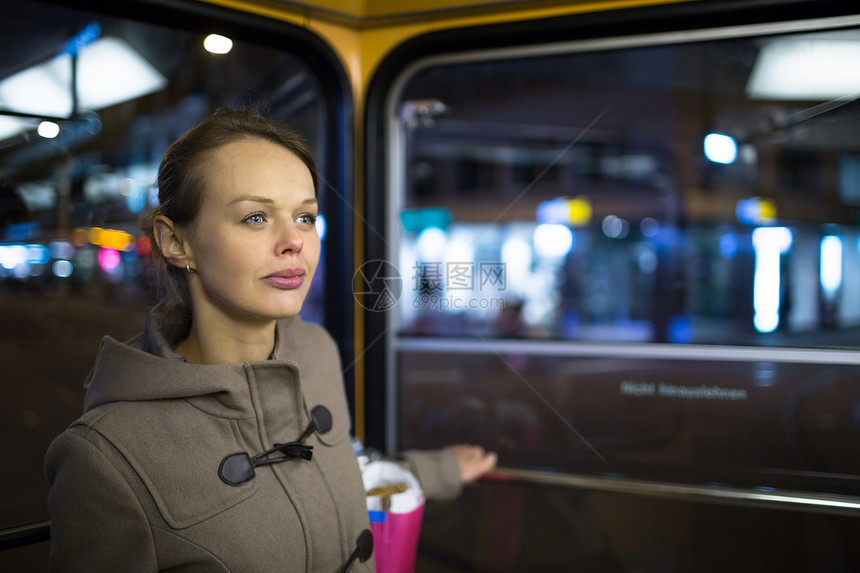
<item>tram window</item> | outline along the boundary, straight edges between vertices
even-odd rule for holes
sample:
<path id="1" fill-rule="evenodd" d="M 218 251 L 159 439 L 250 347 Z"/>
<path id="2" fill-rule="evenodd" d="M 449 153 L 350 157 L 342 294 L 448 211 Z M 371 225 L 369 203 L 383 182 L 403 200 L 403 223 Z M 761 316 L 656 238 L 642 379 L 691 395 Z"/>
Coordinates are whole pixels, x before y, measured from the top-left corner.
<path id="1" fill-rule="evenodd" d="M 94 360 L 102 335 L 126 340 L 143 328 L 145 313 L 154 301 L 145 263 L 147 245 L 141 241 L 137 218 L 157 200 L 154 185 L 160 159 L 169 142 L 219 107 L 248 107 L 291 124 L 305 135 L 323 173 L 328 171 L 323 142 L 330 124 L 323 103 L 326 99 L 313 69 L 290 52 L 234 38 L 232 51 L 221 56 L 207 52 L 202 44 L 206 34 L 34 2 L 4 1 L 0 3 L 0 230 L 0 342 L 2 425 L 0 459 L 5 470 L 0 478 L 0 527 L 47 518 L 46 500 L 48 488 L 43 472 L 43 457 L 50 441 L 82 412 L 84 379 Z M 78 53 L 78 120 L 53 120 L 58 131 L 52 139 L 38 135 L 39 115 L 68 117 L 72 112 L 71 52 Z M 324 263 L 322 259 L 303 313 L 308 320 L 323 321 L 322 288 Z M 132 66 L 152 81 L 134 92 L 124 68 Z M 127 58 L 116 68 L 98 60 L 98 55 Z"/>
<path id="2" fill-rule="evenodd" d="M 395 230 L 403 237 L 399 258 L 417 285 L 423 274 L 468 267 L 475 285 L 470 291 L 440 274 L 433 291 L 413 289 L 398 315 L 402 335 L 451 335 L 594 341 L 630 341 L 802 347 L 860 347 L 860 297 L 856 165 L 859 86 L 844 84 L 842 68 L 828 68 L 840 45 L 856 62 L 860 30 L 846 30 L 582 51 L 434 65 L 412 76 L 397 100 L 402 128 L 405 176 L 400 208 L 411 224 Z M 799 93 L 778 74 L 791 67 L 783 59 L 803 51 L 802 58 L 822 57 L 817 93 Z M 505 270 L 505 288 L 486 284 L 479 267 L 495 263 Z M 449 216 L 441 229 L 431 215 L 421 224 L 422 214 L 440 209 Z M 839 247 L 839 255 L 823 255 L 825 240 Z"/>
<path id="3" fill-rule="evenodd" d="M 663 481 L 860 495 L 857 464 L 860 344 L 860 241 L 858 201 L 859 84 L 843 84 L 844 70 L 860 67 L 860 29 L 730 37 L 711 31 L 683 43 L 663 44 L 653 36 L 636 48 L 632 39 L 529 49 L 440 57 L 413 66 L 391 106 L 392 164 L 399 166 L 391 201 L 400 216 L 390 218 L 393 251 L 406 285 L 392 317 L 396 333 L 390 352 L 397 382 L 396 446 L 406 448 L 475 441 L 499 452 L 503 466 Z M 815 94 L 793 92 L 767 64 L 769 55 L 799 53 L 825 53 Z M 481 177 L 461 178 L 463 163 L 482 164 Z M 840 45 L 852 56 L 837 68 L 828 67 Z"/>

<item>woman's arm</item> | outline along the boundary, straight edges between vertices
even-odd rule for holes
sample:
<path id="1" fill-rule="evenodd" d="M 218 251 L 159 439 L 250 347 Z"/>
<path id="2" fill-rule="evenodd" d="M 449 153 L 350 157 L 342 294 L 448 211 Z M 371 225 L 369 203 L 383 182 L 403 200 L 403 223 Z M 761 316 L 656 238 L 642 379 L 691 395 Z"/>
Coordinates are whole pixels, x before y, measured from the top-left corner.
<path id="1" fill-rule="evenodd" d="M 416 476 L 427 499 L 443 501 L 456 498 L 460 494 L 463 485 L 474 481 L 494 467 L 497 460 L 496 453 L 487 453 L 481 446 L 463 445 L 453 445 L 436 451 L 414 450 L 404 452 L 403 456 L 408 470 Z"/>
<path id="2" fill-rule="evenodd" d="M 113 571 L 134 572 L 153 572 L 158 570 L 156 553 L 150 528 L 144 512 L 128 483 L 101 448 L 111 448 L 109 444 L 97 437 L 95 443 L 86 434 L 93 431 L 83 425 L 67 430 L 53 442 L 46 455 L 45 470 L 51 485 L 48 503 L 51 520 L 51 540 L 50 571 L 64 573 Z"/>

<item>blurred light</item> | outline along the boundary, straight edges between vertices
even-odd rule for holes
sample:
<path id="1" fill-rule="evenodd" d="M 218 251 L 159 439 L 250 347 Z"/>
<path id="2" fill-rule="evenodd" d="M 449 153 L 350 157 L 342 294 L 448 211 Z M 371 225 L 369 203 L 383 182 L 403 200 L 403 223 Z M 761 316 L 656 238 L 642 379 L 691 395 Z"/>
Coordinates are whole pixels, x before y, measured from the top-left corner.
<path id="1" fill-rule="evenodd" d="M 739 200 L 736 206 L 736 218 L 742 223 L 755 225 L 766 224 L 772 222 L 776 219 L 777 213 L 776 205 L 772 200 L 755 197 L 751 197 L 743 200 Z"/>
<path id="2" fill-rule="evenodd" d="M 842 284 L 842 256 L 843 246 L 841 238 L 837 236 L 830 235 L 822 238 L 820 246 L 820 281 L 821 287 L 827 297 L 832 297 Z"/>
<path id="3" fill-rule="evenodd" d="M 693 335 L 693 327 L 691 319 L 686 315 L 673 315 L 670 319 L 668 325 L 668 336 L 669 342 L 676 343 L 688 343 L 692 341 Z"/>
<path id="4" fill-rule="evenodd" d="M 757 363 L 754 375 L 754 385 L 758 387 L 771 387 L 776 385 L 776 374 L 773 363 Z"/>
<path id="5" fill-rule="evenodd" d="M 549 201 L 541 202 L 538 206 L 536 212 L 536 219 L 538 223 L 557 224 L 562 224 L 576 226 L 582 226 L 586 225 L 590 222 L 592 215 L 592 210 L 590 202 L 586 196 L 579 196 L 572 199 L 564 198 L 557 198 Z"/>
<path id="6" fill-rule="evenodd" d="M 101 133 L 103 125 L 102 121 L 97 117 L 86 117 L 84 121 L 85 121 L 86 131 L 91 135 L 96 135 Z"/>
<path id="7" fill-rule="evenodd" d="M 757 160 L 758 155 L 757 150 L 754 145 L 746 143 L 740 146 L 739 151 L 739 156 L 743 164 L 748 165 L 753 165 Z"/>
<path id="8" fill-rule="evenodd" d="M 159 202 L 158 192 L 158 188 L 154 185 L 148 189 L 147 194 L 147 203 L 153 207 L 158 206 Z"/>
<path id="9" fill-rule="evenodd" d="M 138 254 L 142 256 L 146 256 L 150 253 L 151 249 L 151 243 L 149 237 L 144 235 L 140 237 L 136 240 L 136 249 Z"/>
<path id="10" fill-rule="evenodd" d="M 775 248 L 780 255 L 789 251 L 793 241 L 793 235 L 790 229 L 783 227 L 762 227 L 754 229 L 752 236 L 752 242 L 754 247 L 757 251 L 760 249 L 768 249 Z"/>
<path id="11" fill-rule="evenodd" d="M 89 229 L 81 228 L 73 230 L 72 237 L 74 244 L 82 245 L 88 242 L 94 245 L 109 249 L 128 251 L 134 250 L 136 244 L 136 240 L 134 236 L 124 231 L 119 230 L 105 229 L 98 227 L 93 227 Z"/>
<path id="12" fill-rule="evenodd" d="M 424 208 L 426 209 L 406 210 L 400 211 L 400 219 L 406 232 L 420 232 L 425 229 L 431 227 L 435 227 L 441 229 L 447 229 L 451 222 L 451 215 L 446 209 L 440 208 Z"/>
<path id="13" fill-rule="evenodd" d="M 118 268 L 120 261 L 120 256 L 117 250 L 109 248 L 104 248 L 100 250 L 98 259 L 100 265 L 105 271 L 110 272 L 114 271 Z"/>
<path id="14" fill-rule="evenodd" d="M 318 214 L 315 221 L 315 227 L 321 241 L 325 238 L 327 229 L 327 225 L 325 217 L 321 214 Z"/>
<path id="15" fill-rule="evenodd" d="M 221 35 L 215 34 L 209 34 L 204 40 L 204 48 L 211 53 L 216 54 L 225 54 L 231 51 L 233 44 L 231 39 Z"/>
<path id="16" fill-rule="evenodd" d="M 463 228 L 453 228 L 449 234 L 449 239 L 446 245 L 444 256 L 444 261 L 448 263 L 459 264 L 459 263 L 468 264 L 474 263 L 474 249 L 473 245 L 477 237 L 474 232 Z"/>
<path id="17" fill-rule="evenodd" d="M 67 260 L 58 260 L 53 263 L 52 267 L 52 271 L 54 275 L 60 278 L 67 278 L 72 275 L 73 270 L 73 266 L 71 262 Z"/>
<path id="18" fill-rule="evenodd" d="M 629 230 L 629 226 L 626 220 L 625 220 L 613 215 L 609 215 L 602 221 L 602 230 L 605 236 L 615 239 L 624 239 L 628 234 Z"/>
<path id="19" fill-rule="evenodd" d="M 57 192 L 55 186 L 49 183 L 33 182 L 17 185 L 16 192 L 23 201 L 29 210 L 44 210 L 53 209 L 57 203 Z M 37 223 L 31 223 L 37 225 Z"/>
<path id="20" fill-rule="evenodd" d="M 0 266 L 8 270 L 12 270 L 26 262 L 28 257 L 28 249 L 22 245 L 0 245 Z"/>
<path id="21" fill-rule="evenodd" d="M 126 197 L 126 204 L 130 212 L 135 213 L 140 213 L 146 205 L 146 194 L 136 179 L 131 177 L 126 177 L 122 179 L 120 186 L 120 193 Z"/>
<path id="22" fill-rule="evenodd" d="M 78 268 L 86 271 L 87 270 L 94 268 L 97 262 L 94 250 L 90 248 L 79 249 L 75 254 L 75 262 Z"/>
<path id="23" fill-rule="evenodd" d="M 860 61 L 860 42 L 853 40 L 782 38 L 773 41 L 763 47 L 759 53 L 746 88 L 746 94 L 752 98 L 786 100 L 831 100 L 860 92 L 860 75 L 858 65 Z"/>
<path id="24" fill-rule="evenodd" d="M 592 215 L 592 209 L 591 204 L 587 197 L 583 196 L 579 196 L 568 201 L 569 213 L 570 215 L 569 224 L 575 226 L 582 226 L 586 225 L 590 222 Z"/>
<path id="25" fill-rule="evenodd" d="M 556 224 L 541 224 L 536 227 L 533 235 L 533 239 L 535 251 L 538 255 L 549 258 L 564 257 L 571 251 L 574 241 L 574 237 L 570 228 L 564 225 Z"/>
<path id="26" fill-rule="evenodd" d="M 727 259 L 732 259 L 737 254 L 738 248 L 738 243 L 734 234 L 726 233 L 720 237 L 719 246 L 720 251 L 723 257 Z"/>
<path id="27" fill-rule="evenodd" d="M 509 266 L 512 265 L 527 268 L 531 266 L 532 253 L 532 249 L 529 243 L 519 236 L 510 236 L 504 240 L 501 249 L 501 256 L 502 262 Z"/>
<path id="28" fill-rule="evenodd" d="M 50 260 L 51 256 L 50 250 L 44 245 L 33 244 L 27 246 L 27 261 L 32 264 L 41 265 L 46 263 Z"/>
<path id="29" fill-rule="evenodd" d="M 506 270 L 508 284 L 514 292 L 521 294 L 525 291 L 533 258 L 533 252 L 531 244 L 521 237 L 516 235 L 512 236 L 508 236 L 504 241 L 501 248 L 501 258 Z"/>
<path id="30" fill-rule="evenodd" d="M 554 199 L 552 200 L 539 203 L 536 212 L 536 220 L 540 223 L 563 224 L 568 222 L 569 214 L 569 210 L 566 202 L 562 199 Z"/>
<path id="31" fill-rule="evenodd" d="M 74 55 L 79 54 L 83 48 L 97 40 L 101 34 L 101 25 L 97 22 L 92 22 L 68 41 L 63 48 L 62 53 Z"/>
<path id="32" fill-rule="evenodd" d="M 140 97 L 164 88 L 167 84 L 166 78 L 124 40 L 113 37 L 105 37 L 81 48 L 78 58 L 78 106 L 83 109 L 95 110 Z M 45 63 L 28 68 L 0 81 L 0 107 L 20 112 L 53 116 L 67 117 L 72 113 L 71 80 L 71 55 L 63 53 Z"/>
<path id="33" fill-rule="evenodd" d="M 653 245 L 648 243 L 644 243 L 638 252 L 637 256 L 637 260 L 640 271 L 646 274 L 651 274 L 656 271 L 659 261 Z"/>
<path id="34" fill-rule="evenodd" d="M 754 317 L 754 327 L 760 332 L 766 333 L 774 331 L 779 323 L 780 289 L 780 255 L 789 251 L 793 238 L 790 229 L 783 227 L 761 227 L 755 229 L 752 234 L 752 242 L 755 252 L 754 291 L 753 295 Z"/>
<path id="35" fill-rule="evenodd" d="M 146 194 L 143 192 L 138 190 L 133 193 L 128 197 L 127 202 L 127 206 L 130 212 L 135 213 L 140 213 L 145 208 L 146 204 Z"/>
<path id="36" fill-rule="evenodd" d="M 64 241 L 53 241 L 50 245 L 51 256 L 56 259 L 70 259 L 74 253 L 74 247 L 71 243 Z"/>
<path id="37" fill-rule="evenodd" d="M 643 236 L 647 238 L 653 238 L 658 234 L 660 227 L 659 223 L 655 219 L 650 217 L 645 217 L 640 222 L 640 230 Z"/>
<path id="38" fill-rule="evenodd" d="M 38 126 L 37 131 L 38 135 L 44 138 L 51 139 L 55 138 L 59 133 L 60 129 L 58 124 L 54 122 L 50 121 L 42 121 Z"/>
<path id="39" fill-rule="evenodd" d="M 442 262 L 447 241 L 447 233 L 443 230 L 437 227 L 428 227 L 419 233 L 417 239 L 417 248 L 420 259 L 425 262 Z"/>
<path id="40" fill-rule="evenodd" d="M 37 222 L 29 222 L 25 223 L 20 223 L 7 226 L 5 232 L 5 239 L 9 241 L 22 241 L 34 239 L 40 236 L 41 232 L 41 225 Z M 31 207 L 25 199 L 25 203 L 28 207 Z"/>
<path id="41" fill-rule="evenodd" d="M 85 179 L 83 187 L 84 198 L 91 203 L 96 203 L 111 199 L 118 199 L 124 195 L 128 196 L 128 185 L 121 174 L 112 172 L 100 172 L 90 176 Z"/>
<path id="42" fill-rule="evenodd" d="M 89 242 L 89 230 L 85 228 L 76 228 L 72 230 L 72 243 L 77 246 L 83 246 Z"/>
<path id="43" fill-rule="evenodd" d="M 27 277 L 30 273 L 31 266 L 28 262 L 24 261 L 16 266 L 12 271 L 13 276 L 20 279 Z"/>
<path id="44" fill-rule="evenodd" d="M 713 162 L 723 164 L 731 164 L 737 159 L 737 145 L 735 141 L 732 137 L 726 135 L 715 133 L 710 133 L 704 139 L 704 152 L 707 159 Z"/>
<path id="45" fill-rule="evenodd" d="M 88 241 L 93 244 L 99 245 L 101 240 L 101 234 L 103 229 L 99 227 L 90 227 L 88 234 Z"/>

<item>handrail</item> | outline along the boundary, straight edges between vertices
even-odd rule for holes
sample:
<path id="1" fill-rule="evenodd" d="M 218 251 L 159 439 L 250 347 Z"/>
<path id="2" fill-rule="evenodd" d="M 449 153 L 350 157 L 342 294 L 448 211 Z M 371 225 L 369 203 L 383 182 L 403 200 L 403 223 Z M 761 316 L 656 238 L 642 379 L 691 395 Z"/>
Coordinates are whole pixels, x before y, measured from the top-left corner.
<path id="1" fill-rule="evenodd" d="M 498 467 L 483 477 L 482 481 L 497 482 L 520 482 L 664 498 L 670 498 L 688 501 L 746 506 L 842 515 L 860 515 L 860 497 L 782 490 L 733 488 L 722 486 L 708 486 L 649 481 L 614 477 L 592 476 Z M 50 519 L 16 525 L 0 530 L 0 551 L 7 550 L 50 540 Z"/>
<path id="2" fill-rule="evenodd" d="M 484 480 L 500 482 L 521 482 L 665 498 L 671 498 L 689 501 L 735 505 L 842 515 L 860 516 L 860 497 L 797 491 L 770 489 L 750 489 L 709 485 L 698 485 L 651 481 L 614 477 L 593 476 L 499 467 L 483 477 Z"/>
<path id="3" fill-rule="evenodd" d="M 0 530 L 0 551 L 3 551 L 50 540 L 50 520 L 43 520 L 41 521 L 29 522 L 13 526 Z"/>

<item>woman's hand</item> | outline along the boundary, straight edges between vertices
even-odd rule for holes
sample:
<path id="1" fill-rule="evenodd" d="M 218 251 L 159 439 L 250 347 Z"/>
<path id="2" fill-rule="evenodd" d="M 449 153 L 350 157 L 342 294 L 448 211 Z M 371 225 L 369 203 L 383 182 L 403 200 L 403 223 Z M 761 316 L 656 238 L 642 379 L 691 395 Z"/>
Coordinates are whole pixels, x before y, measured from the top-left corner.
<path id="1" fill-rule="evenodd" d="M 486 452 L 481 446 L 469 445 L 454 445 L 443 448 L 444 450 L 454 453 L 457 458 L 460 468 L 462 484 L 468 484 L 473 482 L 489 471 L 494 468 L 497 462 L 497 455 L 493 452 Z"/>

